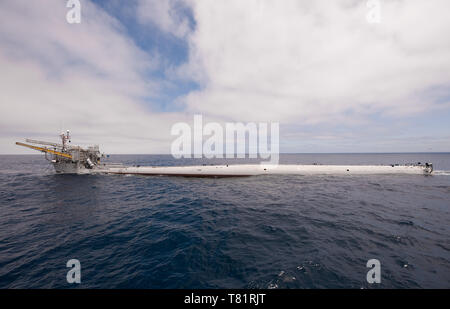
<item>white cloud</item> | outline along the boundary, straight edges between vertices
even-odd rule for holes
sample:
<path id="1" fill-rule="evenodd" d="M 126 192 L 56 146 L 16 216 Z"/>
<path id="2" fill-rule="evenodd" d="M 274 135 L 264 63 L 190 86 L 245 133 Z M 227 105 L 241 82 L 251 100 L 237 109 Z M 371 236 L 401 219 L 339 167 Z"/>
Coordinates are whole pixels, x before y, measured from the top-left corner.
<path id="1" fill-rule="evenodd" d="M 127 153 L 168 153 L 171 144 L 170 127 L 177 121 L 192 121 L 193 113 L 202 113 L 207 121 L 281 121 L 282 151 L 353 151 L 359 142 L 365 143 L 364 150 L 370 151 L 372 141 L 377 150 L 393 151 L 402 149 L 414 151 L 414 136 L 397 134 L 403 127 L 387 124 L 383 129 L 371 116 L 375 114 L 399 118 L 425 113 L 449 111 L 450 59 L 450 21 L 447 17 L 450 3 L 444 0 L 424 1 L 381 1 L 381 24 L 367 24 L 365 1 L 235 0 L 220 1 L 194 0 L 137 1 L 137 7 L 127 8 L 144 28 L 150 24 L 179 39 L 188 41 L 189 61 L 179 67 L 166 68 L 166 56 L 142 50 L 119 21 L 88 1 L 82 1 L 82 24 L 68 24 L 65 19 L 68 10 L 61 0 L 27 1 L 2 0 L 0 6 L 0 153 L 18 152 L 14 142 L 17 137 L 54 138 L 60 129 L 71 129 L 75 141 L 98 142 L 106 152 Z M 181 77 L 199 82 L 200 88 L 177 100 L 172 104 L 185 104 L 186 113 L 156 113 L 149 102 L 143 102 L 141 97 L 170 97 L 168 89 Z M 420 141 L 436 151 L 436 145 L 444 145 L 438 150 L 448 150 L 449 136 L 433 136 L 431 129 Z M 150 73 L 164 69 L 169 78 L 154 78 Z M 185 12 L 189 7 L 192 11 L 195 29 Z M 390 135 L 391 142 L 382 139 L 383 135 Z M 302 147 L 308 143 L 312 145 L 308 150 Z"/>
<path id="2" fill-rule="evenodd" d="M 0 6 L 0 19 L 2 23 L 0 30 L 0 81 L 1 153 L 11 153 L 19 151 L 13 142 L 20 136 L 29 137 L 31 133 L 34 137 L 55 139 L 60 130 L 71 129 L 74 135 L 74 141 L 96 142 L 106 146 L 103 151 L 120 153 L 167 153 L 170 148 L 170 125 L 184 116 L 168 113 L 164 114 L 151 112 L 151 104 L 147 107 L 141 100 L 142 96 L 157 96 L 161 90 L 159 81 L 147 78 L 145 74 L 159 68 L 158 55 L 150 55 L 139 48 L 126 35 L 120 23 L 87 1 L 82 1 L 82 24 L 68 24 L 65 18 L 67 10 L 64 1 L 55 0 L 40 2 L 18 1 L 1 1 Z"/>
<path id="3" fill-rule="evenodd" d="M 444 96 L 449 94 L 450 76 L 450 37 L 446 34 L 450 28 L 448 14 L 450 3 L 444 0 L 428 1 L 381 1 L 381 24 L 369 24 L 366 19 L 367 9 L 365 1 L 300 1 L 296 0 L 274 1 L 255 0 L 201 1 L 191 2 L 197 27 L 190 37 L 190 62 L 179 70 L 186 76 L 195 76 L 203 86 L 201 90 L 189 94 L 185 100 L 189 110 L 241 121 L 261 120 L 280 121 L 285 124 L 299 123 L 308 124 L 328 123 L 340 118 L 347 124 L 350 119 L 344 115 L 350 111 L 355 119 L 360 120 L 369 114 L 378 113 L 399 117 L 415 114 L 440 106 L 435 103 L 436 98 L 428 96 L 434 86 L 446 89 Z"/>
<path id="4" fill-rule="evenodd" d="M 152 23 L 159 27 L 160 29 L 177 37 L 182 38 L 186 36 L 190 31 L 189 21 L 186 15 L 182 10 L 187 8 L 186 7 L 185 1 L 179 0 L 138 0 L 137 13 L 138 20 L 143 24 Z"/>

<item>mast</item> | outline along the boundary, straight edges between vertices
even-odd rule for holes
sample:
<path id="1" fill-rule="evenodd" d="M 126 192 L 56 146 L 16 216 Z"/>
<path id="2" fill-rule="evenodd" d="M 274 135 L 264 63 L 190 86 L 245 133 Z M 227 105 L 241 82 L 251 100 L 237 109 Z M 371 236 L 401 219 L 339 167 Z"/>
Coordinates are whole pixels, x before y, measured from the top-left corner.
<path id="1" fill-rule="evenodd" d="M 60 136 L 62 140 L 62 151 L 66 151 L 67 149 L 67 142 L 70 142 L 70 133 L 68 129 L 66 132 L 66 134 L 62 133 L 61 134 Z"/>

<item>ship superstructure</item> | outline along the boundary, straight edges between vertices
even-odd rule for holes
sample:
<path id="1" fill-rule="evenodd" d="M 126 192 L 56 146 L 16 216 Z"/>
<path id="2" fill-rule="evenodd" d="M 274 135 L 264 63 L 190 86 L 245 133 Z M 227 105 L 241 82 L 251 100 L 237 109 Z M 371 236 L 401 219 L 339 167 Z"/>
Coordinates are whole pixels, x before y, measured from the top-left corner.
<path id="1" fill-rule="evenodd" d="M 190 177 L 226 177 L 249 176 L 277 174 L 303 175 L 318 174 L 417 174 L 428 175 L 433 172 L 433 165 L 429 163 L 397 164 L 385 165 L 324 165 L 320 164 L 304 165 L 288 164 L 290 165 L 256 164 L 214 165 L 172 166 L 123 166 L 122 164 L 102 163 L 101 159 L 105 156 L 99 151 L 99 145 L 90 146 L 86 148 L 70 145 L 70 131 L 60 134 L 61 143 L 56 143 L 26 139 L 27 144 L 19 142 L 15 144 L 43 152 L 45 156 L 53 165 L 57 173 L 70 174 L 93 174 L 97 173 L 104 174 L 149 175 L 181 176 Z"/>
<path id="2" fill-rule="evenodd" d="M 47 160 L 49 160 L 53 165 L 57 173 L 72 173 L 79 174 L 92 172 L 94 170 L 98 170 L 101 166 L 101 158 L 104 156 L 100 153 L 98 145 L 90 146 L 86 148 L 70 145 L 70 133 L 67 129 L 67 133 L 60 133 L 61 143 L 55 143 L 30 139 L 26 139 L 27 144 L 19 142 L 15 144 L 26 147 L 43 152 Z"/>

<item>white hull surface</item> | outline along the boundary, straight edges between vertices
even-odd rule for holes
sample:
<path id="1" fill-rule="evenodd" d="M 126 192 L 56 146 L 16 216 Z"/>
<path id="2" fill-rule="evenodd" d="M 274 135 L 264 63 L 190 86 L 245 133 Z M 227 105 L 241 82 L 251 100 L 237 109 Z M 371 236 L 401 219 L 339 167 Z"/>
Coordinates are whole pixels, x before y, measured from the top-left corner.
<path id="1" fill-rule="evenodd" d="M 265 165 L 253 164 L 249 165 L 244 164 L 240 165 L 212 165 L 190 166 L 180 166 L 160 167 L 156 166 L 144 167 L 126 167 L 122 166 L 110 167 L 106 166 L 93 169 L 82 168 L 77 174 L 94 173 L 134 175 L 158 175 L 173 176 L 196 177 L 230 177 L 245 176 L 268 175 L 308 175 L 321 174 L 336 175 L 349 174 L 353 175 L 358 174 L 431 174 L 433 169 L 430 164 L 422 165 L 418 164 L 404 165 Z M 70 169 L 69 173 L 73 173 L 73 168 Z"/>

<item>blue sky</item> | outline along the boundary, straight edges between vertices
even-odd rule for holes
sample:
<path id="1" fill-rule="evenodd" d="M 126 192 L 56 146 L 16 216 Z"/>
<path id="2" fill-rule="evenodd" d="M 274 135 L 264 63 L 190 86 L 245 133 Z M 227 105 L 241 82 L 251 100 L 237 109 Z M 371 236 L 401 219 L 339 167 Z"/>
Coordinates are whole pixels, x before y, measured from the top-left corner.
<path id="1" fill-rule="evenodd" d="M 29 153 L 13 145 L 15 141 L 30 137 L 55 140 L 60 130 L 71 129 L 74 143 L 97 143 L 108 153 L 169 153 L 174 136 L 169 133 L 176 122 L 192 122 L 194 114 L 202 114 L 205 122 L 280 122 L 280 148 L 282 152 L 397 152 L 450 151 L 450 38 L 446 34 L 450 28 L 450 21 L 446 15 L 450 7 L 446 0 L 380 1 L 380 23 L 369 23 L 367 1 L 237 0 L 223 1 L 167 0 L 99 1 L 81 0 L 81 24 L 68 24 L 66 0 L 26 1 L 3 0 L 0 4 L 0 81 L 1 153 Z"/>
<path id="2" fill-rule="evenodd" d="M 125 5 L 123 1 L 114 1 L 103 0 L 92 2 L 118 20 L 126 33 L 142 50 L 151 53 L 156 53 L 162 56 L 162 65 L 156 70 L 148 73 L 145 77 L 152 80 L 159 79 L 163 82 L 167 79 L 171 80 L 166 74 L 166 70 L 181 65 L 189 60 L 189 50 L 188 41 L 184 39 L 162 30 L 155 24 L 150 21 L 143 25 L 136 16 L 139 9 L 139 2 L 135 1 L 128 1 Z M 148 96 L 142 99 L 148 102 L 150 107 L 154 110 L 161 112 L 182 111 L 182 106 L 173 103 L 177 98 L 187 94 L 191 91 L 199 89 L 199 84 L 191 80 L 177 80 L 172 82 L 169 89 L 157 97 Z M 195 21 L 189 8 L 179 1 L 173 8 L 177 13 L 189 21 L 189 30 L 195 30 Z"/>

